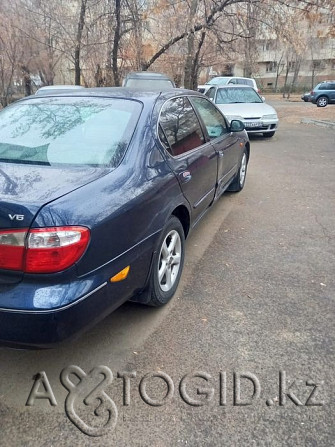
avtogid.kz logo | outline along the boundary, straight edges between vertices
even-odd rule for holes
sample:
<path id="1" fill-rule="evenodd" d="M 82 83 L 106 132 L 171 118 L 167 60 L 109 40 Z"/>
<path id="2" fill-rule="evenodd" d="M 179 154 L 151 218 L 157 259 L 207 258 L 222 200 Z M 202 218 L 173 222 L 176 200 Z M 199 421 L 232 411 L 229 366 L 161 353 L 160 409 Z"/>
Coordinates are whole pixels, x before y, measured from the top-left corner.
<path id="1" fill-rule="evenodd" d="M 152 407 L 161 407 L 169 403 L 175 397 L 179 396 L 182 402 L 192 407 L 201 407 L 216 404 L 221 407 L 226 407 L 230 403 L 234 406 L 248 406 L 257 402 L 262 403 L 269 407 L 283 407 L 288 404 L 308 407 L 325 405 L 319 396 L 324 381 L 288 379 L 285 371 L 280 371 L 278 387 L 275 391 L 275 396 L 267 399 L 261 395 L 261 385 L 256 375 L 249 372 L 232 372 L 231 381 L 227 380 L 227 373 L 222 371 L 213 376 L 203 371 L 192 372 L 183 376 L 176 387 L 171 377 L 163 371 L 149 372 L 137 380 L 138 386 L 134 387 L 134 380 L 137 376 L 136 371 L 117 372 L 116 376 L 122 388 L 122 405 L 128 408 L 131 404 L 131 395 L 136 389 L 142 401 Z M 68 393 L 65 402 L 65 412 L 72 423 L 87 436 L 102 436 L 114 430 L 118 417 L 118 411 L 115 403 L 106 392 L 106 388 L 113 382 L 113 372 L 107 366 L 98 366 L 94 368 L 87 374 L 78 366 L 73 365 L 61 370 L 60 381 Z M 34 382 L 27 401 L 26 406 L 33 406 L 36 399 L 48 400 L 51 406 L 56 406 L 57 402 L 46 373 L 43 371 L 34 376 Z M 153 390 L 149 392 L 150 386 L 154 380 L 159 380 L 166 391 L 161 395 L 154 395 Z M 232 385 L 232 392 L 227 393 L 228 383 Z"/>
<path id="2" fill-rule="evenodd" d="M 72 365 L 62 370 L 59 379 L 68 392 L 65 402 L 65 410 L 66 414 L 72 423 L 85 434 L 91 436 L 101 436 L 114 429 L 117 423 L 118 413 L 117 408 L 113 400 L 105 393 L 104 389 L 113 382 L 113 373 L 107 366 L 99 366 L 94 368 L 87 374 L 78 366 Z M 52 406 L 56 406 L 57 402 L 45 372 L 43 371 L 35 376 L 34 383 L 26 404 L 28 406 L 34 405 L 35 399 L 47 399 Z M 94 413 L 95 419 L 103 422 L 98 426 L 89 425 L 76 413 L 82 403 L 88 407 L 94 408 Z M 92 383 L 96 386 L 91 388 Z"/>

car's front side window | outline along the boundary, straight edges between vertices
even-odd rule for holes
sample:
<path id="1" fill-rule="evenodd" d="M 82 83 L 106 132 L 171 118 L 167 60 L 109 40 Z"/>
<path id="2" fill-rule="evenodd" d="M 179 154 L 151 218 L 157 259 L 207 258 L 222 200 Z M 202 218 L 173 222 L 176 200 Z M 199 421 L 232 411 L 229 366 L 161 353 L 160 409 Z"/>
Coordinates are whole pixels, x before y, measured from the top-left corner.
<path id="1" fill-rule="evenodd" d="M 192 97 L 191 100 L 195 108 L 199 114 L 205 125 L 208 134 L 211 139 L 217 138 L 229 132 L 228 131 L 226 121 L 222 115 L 213 104 L 204 98 Z"/>
<path id="2" fill-rule="evenodd" d="M 174 156 L 180 155 L 202 145 L 205 141 L 199 121 L 187 97 L 180 97 L 169 100 L 165 103 L 161 111 L 159 123 L 168 143 L 167 150 Z"/>

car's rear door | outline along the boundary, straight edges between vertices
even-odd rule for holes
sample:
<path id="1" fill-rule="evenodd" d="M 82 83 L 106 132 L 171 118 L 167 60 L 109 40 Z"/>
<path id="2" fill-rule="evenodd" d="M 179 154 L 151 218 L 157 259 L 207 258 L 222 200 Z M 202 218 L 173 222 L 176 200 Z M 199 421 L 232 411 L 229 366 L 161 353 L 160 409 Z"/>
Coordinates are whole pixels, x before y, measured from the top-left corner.
<path id="1" fill-rule="evenodd" d="M 241 149 L 239 145 L 239 139 L 237 133 L 230 132 L 229 127 L 224 117 L 221 113 L 211 102 L 204 98 L 193 96 L 195 97 L 191 97 L 191 101 L 204 124 L 214 149 L 218 156 L 218 171 L 217 194 L 221 194 L 224 190 L 226 186 L 236 172 L 239 160 Z"/>
<path id="2" fill-rule="evenodd" d="M 167 160 L 171 168 L 177 177 L 184 195 L 192 207 L 192 217 L 194 222 L 199 218 L 214 199 L 217 176 L 217 155 L 211 143 L 206 141 L 198 118 L 190 102 L 186 96 L 181 96 L 167 101 L 163 106 L 160 114 L 159 125 L 159 136 L 168 153 Z"/>

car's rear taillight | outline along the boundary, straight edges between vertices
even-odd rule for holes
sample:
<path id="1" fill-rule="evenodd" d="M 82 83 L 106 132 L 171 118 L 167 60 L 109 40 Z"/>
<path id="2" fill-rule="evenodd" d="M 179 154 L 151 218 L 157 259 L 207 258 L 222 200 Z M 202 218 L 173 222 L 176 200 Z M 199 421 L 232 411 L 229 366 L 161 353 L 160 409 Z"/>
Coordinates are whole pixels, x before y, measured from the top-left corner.
<path id="1" fill-rule="evenodd" d="M 29 273 L 55 273 L 67 269 L 80 259 L 88 245 L 90 237 L 90 233 L 88 229 L 84 227 L 75 226 L 59 227 L 25 230 L 9 230 L 0 232 L 0 269 L 17 270 Z"/>
<path id="2" fill-rule="evenodd" d="M 314 91 L 311 91 L 310 94 L 313 95 L 314 95 Z"/>
<path id="3" fill-rule="evenodd" d="M 16 270 L 21 271 L 23 270 L 23 264 L 25 249 L 25 239 L 27 234 L 27 230 L 6 230 L 4 231 L 0 231 L 0 269 Z"/>

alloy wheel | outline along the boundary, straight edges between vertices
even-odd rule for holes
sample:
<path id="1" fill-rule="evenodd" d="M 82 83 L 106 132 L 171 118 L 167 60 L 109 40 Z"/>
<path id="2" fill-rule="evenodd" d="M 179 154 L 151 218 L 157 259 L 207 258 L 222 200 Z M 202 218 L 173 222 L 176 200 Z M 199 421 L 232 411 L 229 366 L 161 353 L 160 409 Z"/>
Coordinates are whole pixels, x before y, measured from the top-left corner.
<path id="1" fill-rule="evenodd" d="M 180 268 L 182 253 L 182 246 L 181 239 L 179 233 L 175 230 L 171 230 L 166 236 L 161 247 L 160 253 L 158 261 L 158 282 L 160 287 L 162 291 L 166 292 L 170 291 L 173 287 L 178 277 L 178 273 Z"/>

